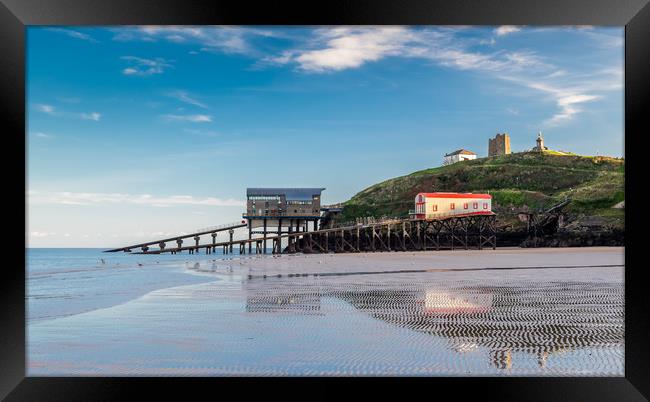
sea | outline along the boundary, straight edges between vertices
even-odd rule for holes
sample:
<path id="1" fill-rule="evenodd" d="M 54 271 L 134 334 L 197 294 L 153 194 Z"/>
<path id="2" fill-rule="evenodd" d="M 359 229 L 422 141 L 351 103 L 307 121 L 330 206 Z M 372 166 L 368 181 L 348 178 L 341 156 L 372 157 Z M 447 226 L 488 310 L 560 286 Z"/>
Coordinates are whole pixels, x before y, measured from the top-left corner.
<path id="1" fill-rule="evenodd" d="M 402 269 L 390 261 L 401 261 L 402 266 L 416 264 L 416 258 L 394 253 L 393 257 L 355 255 L 290 256 L 219 254 L 137 255 L 125 253 L 104 253 L 102 249 L 32 249 L 26 249 L 26 289 L 27 375 L 38 376 L 623 376 L 624 368 L 623 268 L 613 253 L 557 255 L 560 261 L 584 261 L 582 268 L 507 270 L 434 270 Z M 458 253 L 438 261 L 444 266 L 467 258 Z M 513 258 L 530 265 L 532 257 L 522 254 L 505 255 L 498 258 Z M 425 261 L 436 261 L 434 254 Z"/>
<path id="2" fill-rule="evenodd" d="M 154 290 L 181 285 L 205 282 L 209 280 L 204 277 L 188 274 L 188 268 L 193 268 L 197 262 L 206 260 L 206 256 L 198 254 L 170 255 L 136 255 L 128 253 L 103 253 L 105 249 L 89 248 L 28 248 L 26 252 L 26 316 L 28 323 L 64 317 L 98 309 L 114 306 L 137 298 Z M 218 253 L 209 255 L 213 260 L 231 258 Z"/>

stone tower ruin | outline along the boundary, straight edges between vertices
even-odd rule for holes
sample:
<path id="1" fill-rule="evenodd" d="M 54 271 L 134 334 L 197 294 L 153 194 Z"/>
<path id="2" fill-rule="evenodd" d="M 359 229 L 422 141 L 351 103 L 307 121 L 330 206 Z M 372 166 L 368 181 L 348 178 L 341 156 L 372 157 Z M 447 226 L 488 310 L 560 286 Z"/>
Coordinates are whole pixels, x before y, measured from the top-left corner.
<path id="1" fill-rule="evenodd" d="M 488 156 L 495 156 L 506 155 L 511 153 L 510 143 L 510 139 L 507 133 L 501 134 L 497 133 L 495 139 L 489 139 Z"/>

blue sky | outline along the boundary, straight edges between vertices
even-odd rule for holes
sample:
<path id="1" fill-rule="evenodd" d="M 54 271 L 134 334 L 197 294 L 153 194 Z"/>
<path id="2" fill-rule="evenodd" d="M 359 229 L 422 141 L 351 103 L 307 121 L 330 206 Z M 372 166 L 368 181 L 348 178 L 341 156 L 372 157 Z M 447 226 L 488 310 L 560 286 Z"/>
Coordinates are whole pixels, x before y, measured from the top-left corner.
<path id="1" fill-rule="evenodd" d="M 624 28 L 584 27 L 213 27 L 134 26 L 130 27 L 29 27 L 27 39 L 27 107 L 28 245 L 32 247 L 111 246 L 238 220 L 243 210 L 246 187 L 325 187 L 324 203 L 342 202 L 375 182 L 442 164 L 443 154 L 463 147 L 485 157 L 489 138 L 500 132 L 510 133 L 513 152 L 533 148 L 537 131 L 541 129 L 548 147 L 591 155 L 624 156 L 623 94 Z"/>

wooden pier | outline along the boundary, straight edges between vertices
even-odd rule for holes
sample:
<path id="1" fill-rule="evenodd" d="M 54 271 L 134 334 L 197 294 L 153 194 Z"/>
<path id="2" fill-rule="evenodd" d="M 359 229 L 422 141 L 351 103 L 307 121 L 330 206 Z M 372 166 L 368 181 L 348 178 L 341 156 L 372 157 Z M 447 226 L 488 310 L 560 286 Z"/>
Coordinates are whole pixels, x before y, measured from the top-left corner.
<path id="1" fill-rule="evenodd" d="M 401 219 L 318 230 L 297 232 L 248 239 L 234 240 L 232 235 L 235 228 L 248 226 L 244 223 L 225 227 L 221 229 L 201 232 L 109 250 L 107 252 L 125 251 L 130 252 L 134 249 L 140 248 L 139 254 L 181 253 L 185 251 L 191 254 L 203 251 L 208 255 L 221 248 L 224 255 L 236 252 L 240 254 L 263 254 L 267 252 L 265 245 L 268 240 L 272 246 L 271 252 L 275 254 L 288 253 L 325 253 L 415 251 L 450 249 L 473 249 L 496 248 L 496 215 L 492 213 L 478 215 L 464 216 L 460 215 L 444 217 L 436 220 Z M 216 242 L 216 233 L 227 229 L 231 235 L 228 241 Z M 212 234 L 212 243 L 198 244 L 201 234 Z M 182 238 L 194 237 L 195 245 L 182 246 Z M 176 241 L 178 247 L 168 248 L 163 245 L 169 241 Z M 159 244 L 158 249 L 152 249 L 148 246 Z"/>
<path id="2" fill-rule="evenodd" d="M 243 220 L 238 222 L 196 230 L 192 233 L 172 237 L 118 248 L 107 250 L 104 252 L 117 252 L 121 251 L 126 252 L 131 252 L 135 249 L 141 249 L 141 253 L 155 253 L 170 252 L 174 253 L 181 250 L 194 249 L 199 246 L 200 236 L 203 235 L 210 234 L 212 238 L 212 244 L 215 245 L 217 236 L 219 232 L 228 231 L 230 236 L 229 239 L 232 244 L 233 240 L 234 229 L 248 226 L 246 222 L 247 221 Z M 182 247 L 183 239 L 192 238 L 195 242 L 194 247 Z M 166 242 L 175 242 L 178 246 L 175 248 L 166 248 Z M 151 245 L 156 245 L 160 248 L 149 251 Z"/>

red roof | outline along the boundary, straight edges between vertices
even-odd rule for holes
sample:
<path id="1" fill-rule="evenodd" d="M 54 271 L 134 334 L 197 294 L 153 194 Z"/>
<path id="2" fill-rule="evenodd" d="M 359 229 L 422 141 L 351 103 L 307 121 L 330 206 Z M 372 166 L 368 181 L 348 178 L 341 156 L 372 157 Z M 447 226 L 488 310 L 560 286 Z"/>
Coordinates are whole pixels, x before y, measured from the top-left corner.
<path id="1" fill-rule="evenodd" d="M 488 199 L 492 199 L 491 195 L 487 194 L 462 193 L 439 192 L 435 192 L 433 193 L 419 193 L 418 196 L 422 195 L 423 196 L 429 198 L 469 198 Z"/>
<path id="2" fill-rule="evenodd" d="M 475 153 L 464 149 L 460 149 L 445 155 L 446 156 L 451 156 L 459 154 L 466 155 L 476 155 Z"/>

